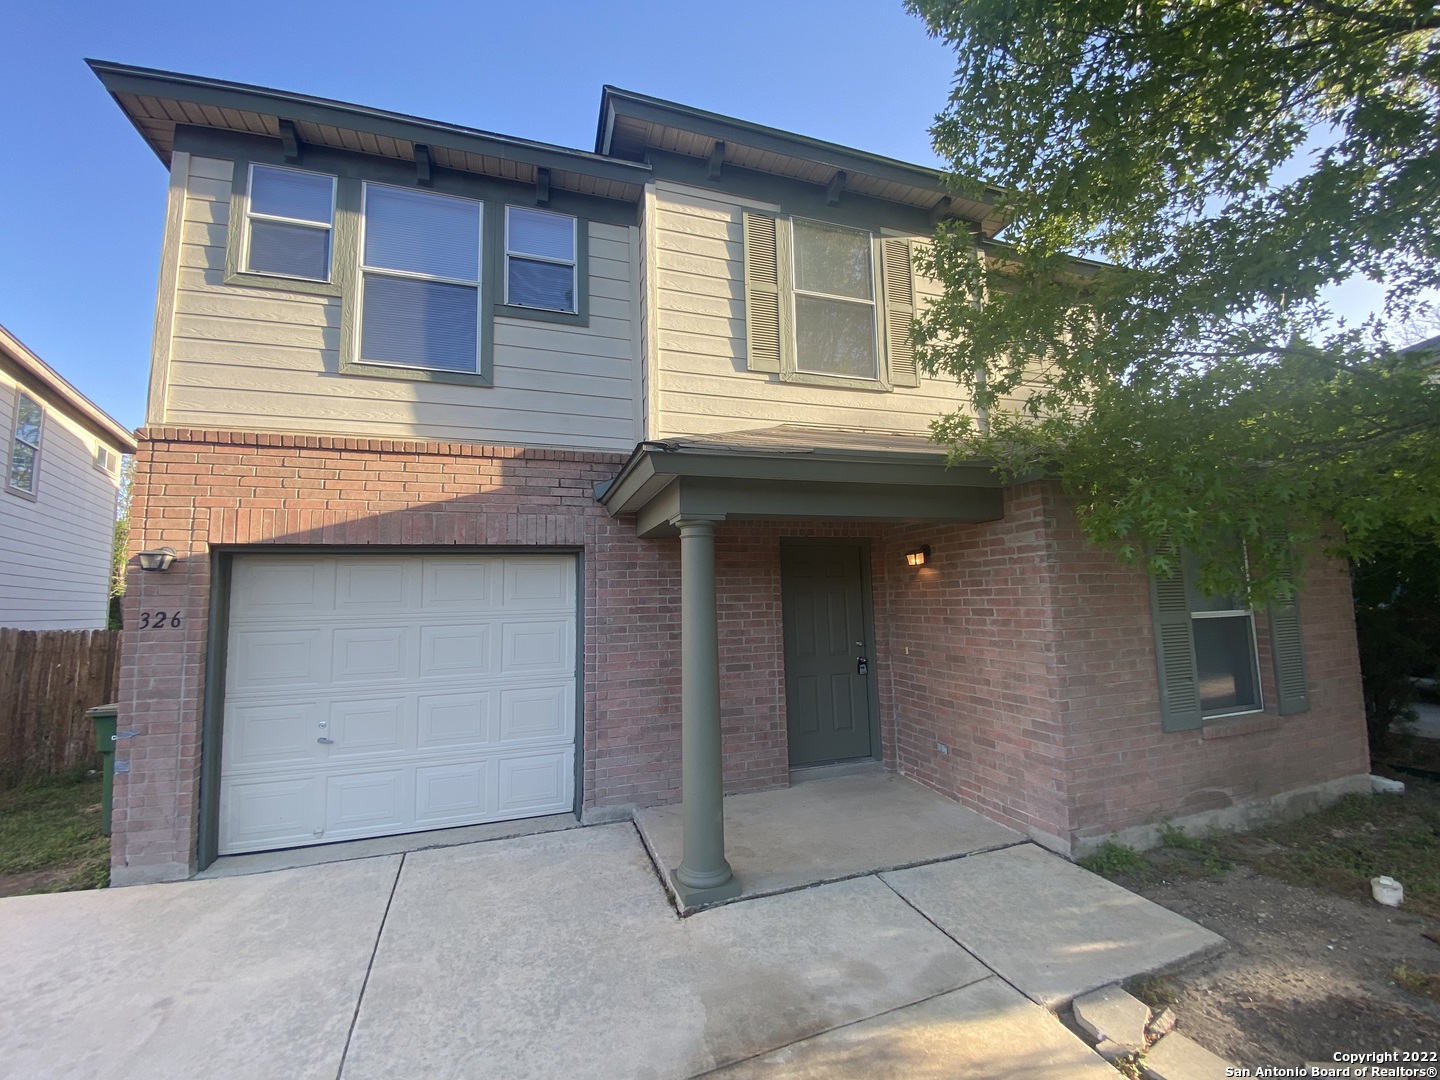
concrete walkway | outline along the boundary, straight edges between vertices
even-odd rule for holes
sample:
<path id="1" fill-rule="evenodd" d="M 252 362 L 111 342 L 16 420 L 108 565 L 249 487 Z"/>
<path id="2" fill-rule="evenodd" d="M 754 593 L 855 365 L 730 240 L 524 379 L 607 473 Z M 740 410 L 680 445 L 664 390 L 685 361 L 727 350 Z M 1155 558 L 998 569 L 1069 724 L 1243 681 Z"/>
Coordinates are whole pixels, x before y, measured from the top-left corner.
<path id="1" fill-rule="evenodd" d="M 0 900 L 0 1077 L 169 1078 L 488 1078 L 887 1077 L 1113 1078 L 1117 1074 L 1041 1005 L 1217 947 L 1220 939 L 1029 844 L 735 903 L 678 919 L 633 826 L 619 824 L 214 880 Z"/>

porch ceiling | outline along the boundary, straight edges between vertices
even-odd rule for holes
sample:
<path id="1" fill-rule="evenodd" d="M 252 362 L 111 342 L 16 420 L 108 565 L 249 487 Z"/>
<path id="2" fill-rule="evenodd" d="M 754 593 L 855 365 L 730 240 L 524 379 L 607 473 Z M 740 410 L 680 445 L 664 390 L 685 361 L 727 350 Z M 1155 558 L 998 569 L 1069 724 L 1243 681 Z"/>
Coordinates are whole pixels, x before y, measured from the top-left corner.
<path id="1" fill-rule="evenodd" d="M 752 431 L 641 443 L 612 482 L 596 486 L 596 497 L 612 516 L 635 514 L 637 534 L 644 537 L 677 536 L 676 521 L 690 516 L 720 520 L 831 520 L 891 522 L 980 522 L 1003 517 L 1001 485 L 986 462 L 972 462 L 948 466 L 945 451 L 921 437 L 784 426 Z"/>

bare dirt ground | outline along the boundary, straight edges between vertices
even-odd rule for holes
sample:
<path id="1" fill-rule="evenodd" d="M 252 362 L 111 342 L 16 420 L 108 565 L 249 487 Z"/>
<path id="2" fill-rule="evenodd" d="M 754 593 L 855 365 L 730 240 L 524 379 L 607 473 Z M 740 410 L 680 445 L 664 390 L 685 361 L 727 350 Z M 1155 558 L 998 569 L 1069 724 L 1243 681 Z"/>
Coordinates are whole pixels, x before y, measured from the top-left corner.
<path id="1" fill-rule="evenodd" d="M 1131 988 L 1157 1006 L 1171 993 L 1180 1031 L 1235 1065 L 1251 1068 L 1334 1061 L 1336 1053 L 1440 1051 L 1440 905 L 1434 895 L 1434 869 L 1440 848 L 1440 788 L 1434 769 L 1440 768 L 1440 741 L 1401 739 L 1376 766 L 1377 771 L 1408 782 L 1404 802 L 1380 795 L 1370 810 L 1331 814 L 1287 827 L 1211 839 L 1195 849 L 1146 852 L 1147 866 L 1128 887 L 1222 935 L 1230 944 L 1228 951 L 1176 974 Z M 1398 910 L 1376 903 L 1369 894 L 1367 860 L 1379 867 L 1403 866 L 1422 891 Z M 1396 968 L 1408 969 L 1408 987 L 1396 982 Z M 1388 757 L 1410 770 L 1401 772 L 1384 763 Z"/>
<path id="2" fill-rule="evenodd" d="M 1423 933 L 1440 934 L 1440 920 L 1335 896 L 1265 876 L 1239 865 L 1223 875 L 1158 884 L 1142 890 L 1142 895 L 1224 936 L 1230 943 L 1229 951 L 1164 980 L 1174 995 L 1179 1030 L 1231 1063 L 1249 1068 L 1333 1061 L 1335 1052 L 1440 1051 L 1440 1004 L 1399 987 L 1390 974 L 1398 966 L 1440 973 L 1440 947 Z"/>

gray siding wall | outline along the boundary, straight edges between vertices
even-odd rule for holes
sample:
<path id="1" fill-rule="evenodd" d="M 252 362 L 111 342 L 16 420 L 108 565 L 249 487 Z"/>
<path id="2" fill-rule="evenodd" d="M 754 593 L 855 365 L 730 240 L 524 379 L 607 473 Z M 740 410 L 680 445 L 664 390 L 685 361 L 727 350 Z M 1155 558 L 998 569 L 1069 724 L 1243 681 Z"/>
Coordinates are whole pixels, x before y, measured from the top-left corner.
<path id="1" fill-rule="evenodd" d="M 284 431 L 582 449 L 628 450 L 638 441 L 635 407 L 638 358 L 632 326 L 632 228 L 593 222 L 589 224 L 590 319 L 587 327 L 497 317 L 494 330 L 494 387 L 479 387 L 338 374 L 341 301 L 274 289 L 225 285 L 224 272 L 233 165 L 229 160 L 190 157 L 178 244 L 166 244 L 178 261 L 163 415 L 151 423 L 236 430 Z"/>
<path id="2" fill-rule="evenodd" d="M 0 488 L 0 627 L 34 630 L 103 628 L 107 623 L 111 556 L 119 477 L 94 467 L 97 437 L 54 407 L 41 393 L 26 390 L 46 407 L 36 501 L 25 499 Z M 0 469 L 8 470 L 13 434 L 15 379 L 0 368 Z"/>

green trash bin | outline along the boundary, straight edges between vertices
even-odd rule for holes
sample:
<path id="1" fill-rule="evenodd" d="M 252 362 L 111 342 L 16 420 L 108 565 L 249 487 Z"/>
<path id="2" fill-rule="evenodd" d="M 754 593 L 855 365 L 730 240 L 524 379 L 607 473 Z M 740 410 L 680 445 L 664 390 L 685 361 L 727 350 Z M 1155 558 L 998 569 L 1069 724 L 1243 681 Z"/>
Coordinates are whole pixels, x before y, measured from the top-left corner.
<path id="1" fill-rule="evenodd" d="M 87 709 L 86 714 L 94 724 L 98 750 L 102 756 L 103 779 L 102 784 L 101 820 L 103 834 L 111 835 L 114 766 L 116 741 L 118 704 L 106 704 Z"/>

